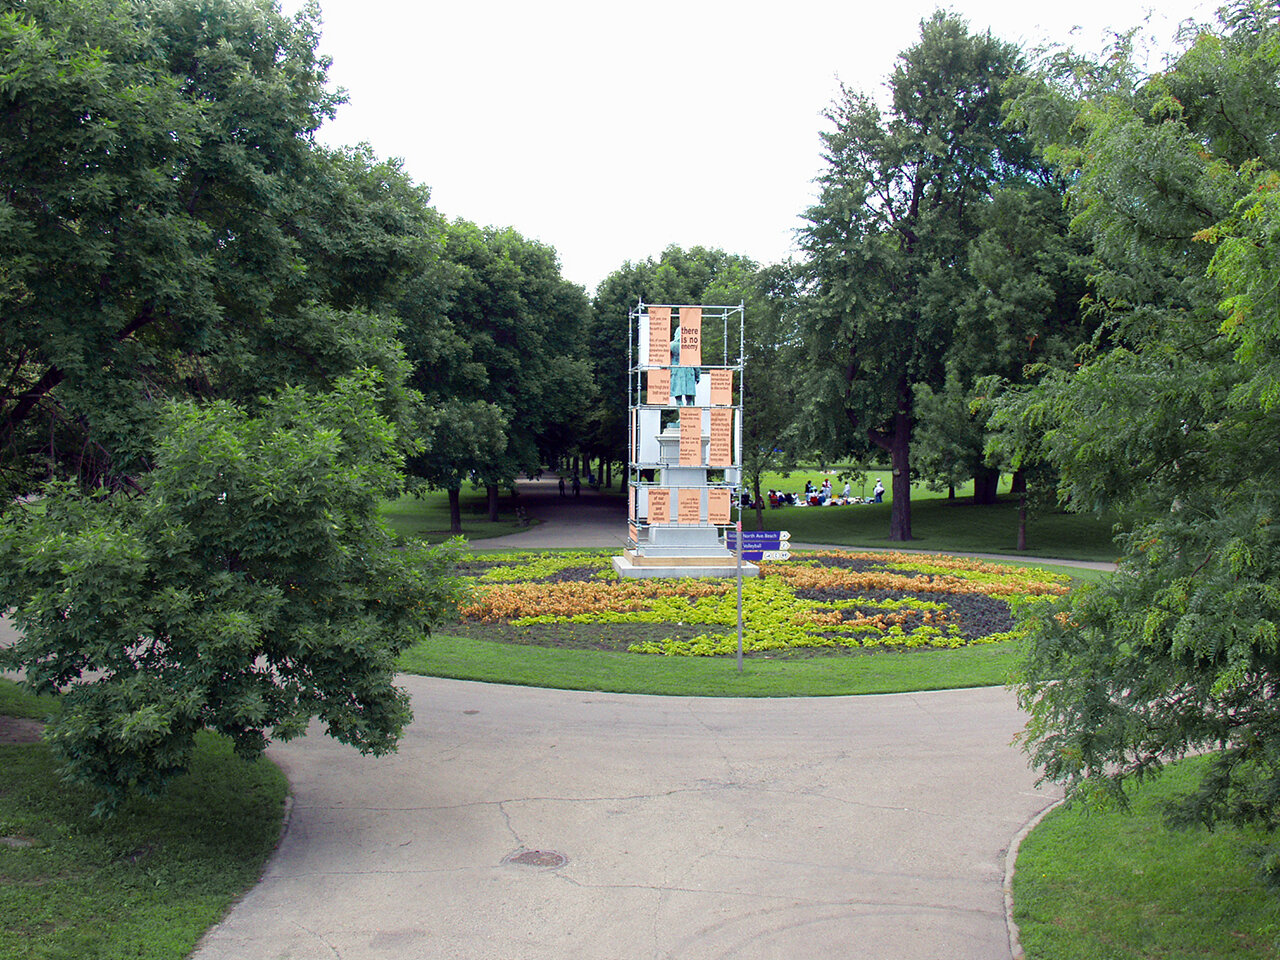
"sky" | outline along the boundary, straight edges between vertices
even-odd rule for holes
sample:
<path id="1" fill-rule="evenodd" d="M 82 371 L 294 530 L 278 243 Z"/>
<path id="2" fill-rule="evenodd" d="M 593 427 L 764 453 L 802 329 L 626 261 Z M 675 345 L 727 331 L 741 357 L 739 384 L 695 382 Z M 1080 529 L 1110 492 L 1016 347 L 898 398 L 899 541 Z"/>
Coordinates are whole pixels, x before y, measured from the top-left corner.
<path id="1" fill-rule="evenodd" d="M 430 187 L 433 205 L 445 216 L 514 229 L 558 250 L 563 276 L 593 292 L 598 282 L 625 263 L 658 256 L 667 245 L 716 247 L 768 264 L 795 256 L 795 232 L 817 193 L 813 182 L 820 173 L 823 114 L 843 85 L 879 97 L 898 54 L 918 40 L 920 23 L 939 5 L 933 0 L 791 0 L 791 4 L 711 0 L 322 0 L 321 52 L 331 57 L 330 85 L 345 89 L 349 99 L 319 136 L 331 146 L 368 142 L 380 158 L 399 158 L 412 179 Z M 1209 20 L 1216 4 L 1194 0 L 1160 0 L 1160 10 L 1137 0 L 1048 3 L 971 0 L 947 6 L 980 31 L 1032 48 L 1049 40 L 1097 51 L 1109 33 L 1146 23 L 1152 37 L 1169 49 L 1178 24 L 1187 17 Z M 304 0 L 281 0 L 285 12 L 296 12 Z"/>

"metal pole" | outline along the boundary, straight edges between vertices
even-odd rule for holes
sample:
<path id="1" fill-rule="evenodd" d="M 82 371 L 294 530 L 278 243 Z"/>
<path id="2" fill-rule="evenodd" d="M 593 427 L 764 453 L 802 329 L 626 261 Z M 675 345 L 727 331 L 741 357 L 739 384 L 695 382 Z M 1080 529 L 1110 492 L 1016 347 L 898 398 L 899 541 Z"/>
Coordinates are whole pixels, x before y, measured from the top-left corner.
<path id="1" fill-rule="evenodd" d="M 739 501 L 739 517 L 737 524 L 736 562 L 737 566 L 737 624 L 738 628 L 737 643 L 737 672 L 741 675 L 743 667 L 743 623 L 742 600 L 742 563 L 743 543 L 740 499 Z"/>
<path id="2" fill-rule="evenodd" d="M 742 494 L 745 479 L 742 469 L 742 402 L 743 378 L 745 365 L 744 320 L 744 304 L 740 301 L 738 309 L 740 325 L 740 334 L 738 354 L 739 391 L 739 401 L 736 407 L 738 414 L 737 418 L 736 457 L 739 496 L 738 507 L 736 556 L 738 637 L 737 654 L 737 672 L 742 674 L 743 648 L 742 574 L 743 537 L 742 520 Z M 727 324 L 728 314 L 726 310 L 726 334 L 725 339 L 727 363 Z"/>

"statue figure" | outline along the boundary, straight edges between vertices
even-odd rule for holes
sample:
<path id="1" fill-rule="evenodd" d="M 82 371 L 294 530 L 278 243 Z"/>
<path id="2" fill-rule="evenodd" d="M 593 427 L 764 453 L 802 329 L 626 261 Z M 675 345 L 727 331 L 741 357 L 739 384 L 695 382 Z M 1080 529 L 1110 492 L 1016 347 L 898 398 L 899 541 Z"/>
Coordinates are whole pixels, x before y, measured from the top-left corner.
<path id="1" fill-rule="evenodd" d="M 692 366 L 680 366 L 680 328 L 677 324 L 674 331 L 674 337 L 670 343 L 671 365 L 670 391 L 675 405 L 684 405 L 691 406 L 695 404 L 696 386 L 700 379 L 700 369 Z"/>

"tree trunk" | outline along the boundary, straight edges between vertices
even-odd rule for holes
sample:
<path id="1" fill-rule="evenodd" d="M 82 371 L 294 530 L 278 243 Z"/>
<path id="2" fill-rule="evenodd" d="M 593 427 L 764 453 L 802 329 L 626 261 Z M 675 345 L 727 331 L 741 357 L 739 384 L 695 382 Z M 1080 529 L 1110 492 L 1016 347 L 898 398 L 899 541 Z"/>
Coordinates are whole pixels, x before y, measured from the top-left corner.
<path id="1" fill-rule="evenodd" d="M 460 511 L 460 488 L 450 488 L 448 492 L 450 519 L 450 533 L 457 535 L 461 535 L 462 529 Z"/>
<path id="2" fill-rule="evenodd" d="M 990 468 L 980 467 L 975 471 L 974 482 L 974 503 L 988 505 L 995 504 L 997 500 L 999 477 L 999 471 Z"/>
<path id="3" fill-rule="evenodd" d="M 488 517 L 490 522 L 497 522 L 499 515 L 499 488 L 494 483 L 486 486 L 488 509 Z"/>
<path id="4" fill-rule="evenodd" d="M 910 497 L 910 455 L 912 392 L 905 380 L 898 385 L 898 408 L 895 413 L 891 431 L 883 432 L 868 428 L 866 434 L 869 440 L 890 454 L 892 471 L 891 492 L 890 540 L 899 542 L 912 540 Z"/>
<path id="5" fill-rule="evenodd" d="M 1017 537 L 1017 551 L 1025 551 L 1027 548 L 1027 538 L 1026 534 L 1027 518 L 1027 498 L 1025 490 L 1020 494 L 1019 501 Z"/>
<path id="6" fill-rule="evenodd" d="M 611 489 L 612 483 L 612 461 L 610 460 L 604 464 L 605 476 L 605 480 L 604 485 L 606 489 Z"/>
<path id="7" fill-rule="evenodd" d="M 891 442 L 892 492 L 890 540 L 903 542 L 912 540 L 910 492 L 910 467 L 909 463 L 910 425 L 909 415 L 904 411 L 899 411 L 895 416 L 895 429 Z"/>
<path id="8" fill-rule="evenodd" d="M 581 460 L 580 455 L 575 454 L 573 461 L 573 474 L 581 477 Z"/>
<path id="9" fill-rule="evenodd" d="M 1027 491 L 1027 478 L 1024 470 L 1018 470 L 1013 473 L 1011 483 L 1011 494 L 1025 494 Z"/>
<path id="10" fill-rule="evenodd" d="M 948 489 L 948 499 L 953 500 L 956 498 L 955 485 L 953 484 L 949 484 Z"/>
<path id="11" fill-rule="evenodd" d="M 759 473 L 754 479 L 754 494 L 755 508 L 757 516 L 757 530 L 764 530 L 763 507 L 761 496 L 759 481 Z"/>

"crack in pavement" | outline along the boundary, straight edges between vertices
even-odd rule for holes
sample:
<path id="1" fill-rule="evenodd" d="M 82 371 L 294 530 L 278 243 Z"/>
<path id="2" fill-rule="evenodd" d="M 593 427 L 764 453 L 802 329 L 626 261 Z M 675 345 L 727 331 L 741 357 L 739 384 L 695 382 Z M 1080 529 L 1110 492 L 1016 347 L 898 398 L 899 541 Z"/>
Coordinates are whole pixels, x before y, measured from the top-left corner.
<path id="1" fill-rule="evenodd" d="M 288 921 L 294 926 L 308 935 L 328 949 L 336 960 L 343 960 L 341 952 L 321 934 L 307 927 L 293 918 Z"/>

